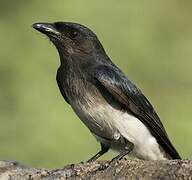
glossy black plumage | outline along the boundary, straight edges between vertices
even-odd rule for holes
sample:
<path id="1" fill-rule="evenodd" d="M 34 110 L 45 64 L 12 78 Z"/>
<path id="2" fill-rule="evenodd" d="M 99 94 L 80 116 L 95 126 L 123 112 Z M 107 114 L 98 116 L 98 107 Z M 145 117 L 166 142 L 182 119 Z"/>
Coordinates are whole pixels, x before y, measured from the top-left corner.
<path id="1" fill-rule="evenodd" d="M 125 75 L 119 68 L 115 66 L 105 52 L 97 37 L 91 30 L 86 27 L 75 23 L 58 22 L 54 23 L 38 23 L 33 25 L 34 28 L 47 35 L 56 47 L 60 56 L 61 64 L 57 72 L 57 83 L 61 93 L 66 102 L 69 103 L 76 113 L 101 143 L 102 150 L 94 156 L 91 160 L 94 160 L 106 152 L 107 152 L 114 140 L 113 136 L 116 132 L 116 126 L 112 127 L 113 125 L 105 114 L 108 114 L 107 110 L 102 108 L 109 108 L 119 115 L 119 112 L 125 112 L 125 113 L 135 117 L 144 124 L 157 141 L 160 146 L 168 157 L 168 159 L 179 159 L 181 158 L 174 147 L 171 143 L 165 130 L 160 120 L 153 107 L 143 94 Z M 122 157 L 134 149 L 134 144 L 124 137 L 120 136 L 119 139 L 124 148 L 122 153 L 117 157 Z M 95 106 L 101 108 L 102 112 L 95 111 Z"/>
<path id="2" fill-rule="evenodd" d="M 103 65 L 96 68 L 95 69 L 93 73 L 93 77 L 114 97 L 117 101 L 125 107 L 126 108 L 124 109 L 129 111 L 139 119 L 148 127 L 151 132 L 156 138 L 157 140 L 170 156 L 174 159 L 179 159 L 181 158 L 171 143 L 163 126 L 158 116 L 154 110 L 152 106 L 145 96 L 142 93 L 116 66 L 106 65 L 108 64 L 104 65 Z"/>

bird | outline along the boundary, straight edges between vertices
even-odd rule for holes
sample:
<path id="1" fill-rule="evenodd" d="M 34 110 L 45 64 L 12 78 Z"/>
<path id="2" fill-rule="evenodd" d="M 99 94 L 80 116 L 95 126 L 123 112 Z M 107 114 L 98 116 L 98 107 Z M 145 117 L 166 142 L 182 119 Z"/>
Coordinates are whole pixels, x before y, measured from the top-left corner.
<path id="1" fill-rule="evenodd" d="M 32 24 L 33 28 L 47 36 L 57 49 L 60 59 L 60 65 L 57 71 L 56 80 L 60 91 L 64 99 L 72 108 L 79 118 L 90 131 L 100 144 L 101 148 L 98 152 L 87 161 L 92 162 L 96 160 L 111 149 L 119 153 L 111 160 L 121 160 L 124 156 L 129 155 L 144 160 L 162 160 L 181 159 L 181 157 L 171 142 L 162 123 L 153 106 L 141 91 L 128 77 L 125 73 L 112 62 L 98 38 L 96 34 L 89 28 L 78 23 L 57 21 L 53 23 L 42 22 Z"/>

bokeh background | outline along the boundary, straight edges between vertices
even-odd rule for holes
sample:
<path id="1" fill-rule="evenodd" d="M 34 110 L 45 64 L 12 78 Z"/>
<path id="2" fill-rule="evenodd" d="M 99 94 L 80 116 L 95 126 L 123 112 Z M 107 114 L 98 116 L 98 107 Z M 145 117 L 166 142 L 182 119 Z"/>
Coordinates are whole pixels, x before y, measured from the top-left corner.
<path id="1" fill-rule="evenodd" d="M 110 57 L 143 91 L 152 103 L 160 116 L 173 143 L 184 158 L 191 158 L 192 154 L 192 65 L 192 1 L 169 0 L 171 1 L 159 0 L 154 1 L 110 0 L 59 0 L 55 1 L 35 0 L 31 1 L 21 0 L 0 0 L 0 159 L 13 160 L 19 161 L 30 166 L 43 167 L 61 167 L 67 164 L 86 160 L 99 150 L 100 146 L 84 125 L 79 120 L 69 106 L 62 99 L 55 80 L 56 70 L 59 64 L 59 58 L 56 50 L 46 37 L 32 29 L 31 25 L 36 22 L 73 21 L 86 25 L 96 32 Z M 110 152 L 102 158 L 109 159 L 116 154 Z"/>

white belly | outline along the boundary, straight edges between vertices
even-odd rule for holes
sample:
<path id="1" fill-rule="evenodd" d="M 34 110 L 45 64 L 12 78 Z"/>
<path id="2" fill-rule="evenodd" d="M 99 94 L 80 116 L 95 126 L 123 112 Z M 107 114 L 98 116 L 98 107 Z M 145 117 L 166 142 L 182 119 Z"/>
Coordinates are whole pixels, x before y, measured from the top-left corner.
<path id="1" fill-rule="evenodd" d="M 81 104 L 80 104 L 74 109 L 81 119 L 86 125 L 89 124 L 94 124 L 99 127 L 102 128 L 101 126 L 108 126 L 109 128 L 113 127 L 113 129 L 117 129 L 118 132 L 126 139 L 134 144 L 134 148 L 132 154 L 141 159 L 152 160 L 162 160 L 166 159 L 163 152 L 161 152 L 160 148 L 156 140 L 151 134 L 150 132 L 144 124 L 139 120 L 126 112 L 113 108 L 112 106 L 107 103 L 102 104 L 100 103 L 94 103 L 94 105 L 90 104 L 90 106 L 85 106 Z M 90 127 L 92 127 L 89 125 L 90 130 L 94 133 L 95 130 L 95 126 L 92 130 Z M 101 141 L 100 137 L 99 139 L 97 132 L 97 139 Z M 92 103 L 93 99 L 91 97 L 90 103 Z M 116 135 L 114 132 L 114 140 Z M 92 120 L 90 120 L 90 117 L 92 117 Z"/>
<path id="2" fill-rule="evenodd" d="M 156 140 L 151 134 L 150 132 L 144 124 L 139 120 L 133 116 L 125 112 L 121 113 L 122 112 L 113 112 L 117 114 L 116 116 L 119 116 L 119 118 L 113 119 L 115 125 L 121 134 L 128 140 L 134 144 L 134 147 L 133 152 L 135 155 L 136 156 L 143 159 L 158 160 L 162 159 L 166 159 L 163 154 L 160 150 L 159 146 Z"/>

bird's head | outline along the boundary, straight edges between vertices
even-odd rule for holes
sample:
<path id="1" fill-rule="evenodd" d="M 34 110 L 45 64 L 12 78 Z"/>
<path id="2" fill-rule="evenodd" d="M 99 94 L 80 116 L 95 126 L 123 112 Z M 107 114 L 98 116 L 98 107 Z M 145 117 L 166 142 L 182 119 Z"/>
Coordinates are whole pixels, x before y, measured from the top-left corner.
<path id="1" fill-rule="evenodd" d="M 65 56 L 80 56 L 78 57 L 86 56 L 90 56 L 100 51 L 101 51 L 105 52 L 101 44 L 94 33 L 88 28 L 82 25 L 76 23 L 68 22 L 56 22 L 54 23 L 37 23 L 33 24 L 33 28 L 34 28 L 40 32 L 48 36 L 51 41 L 55 45 L 58 50 L 60 55 Z"/>

